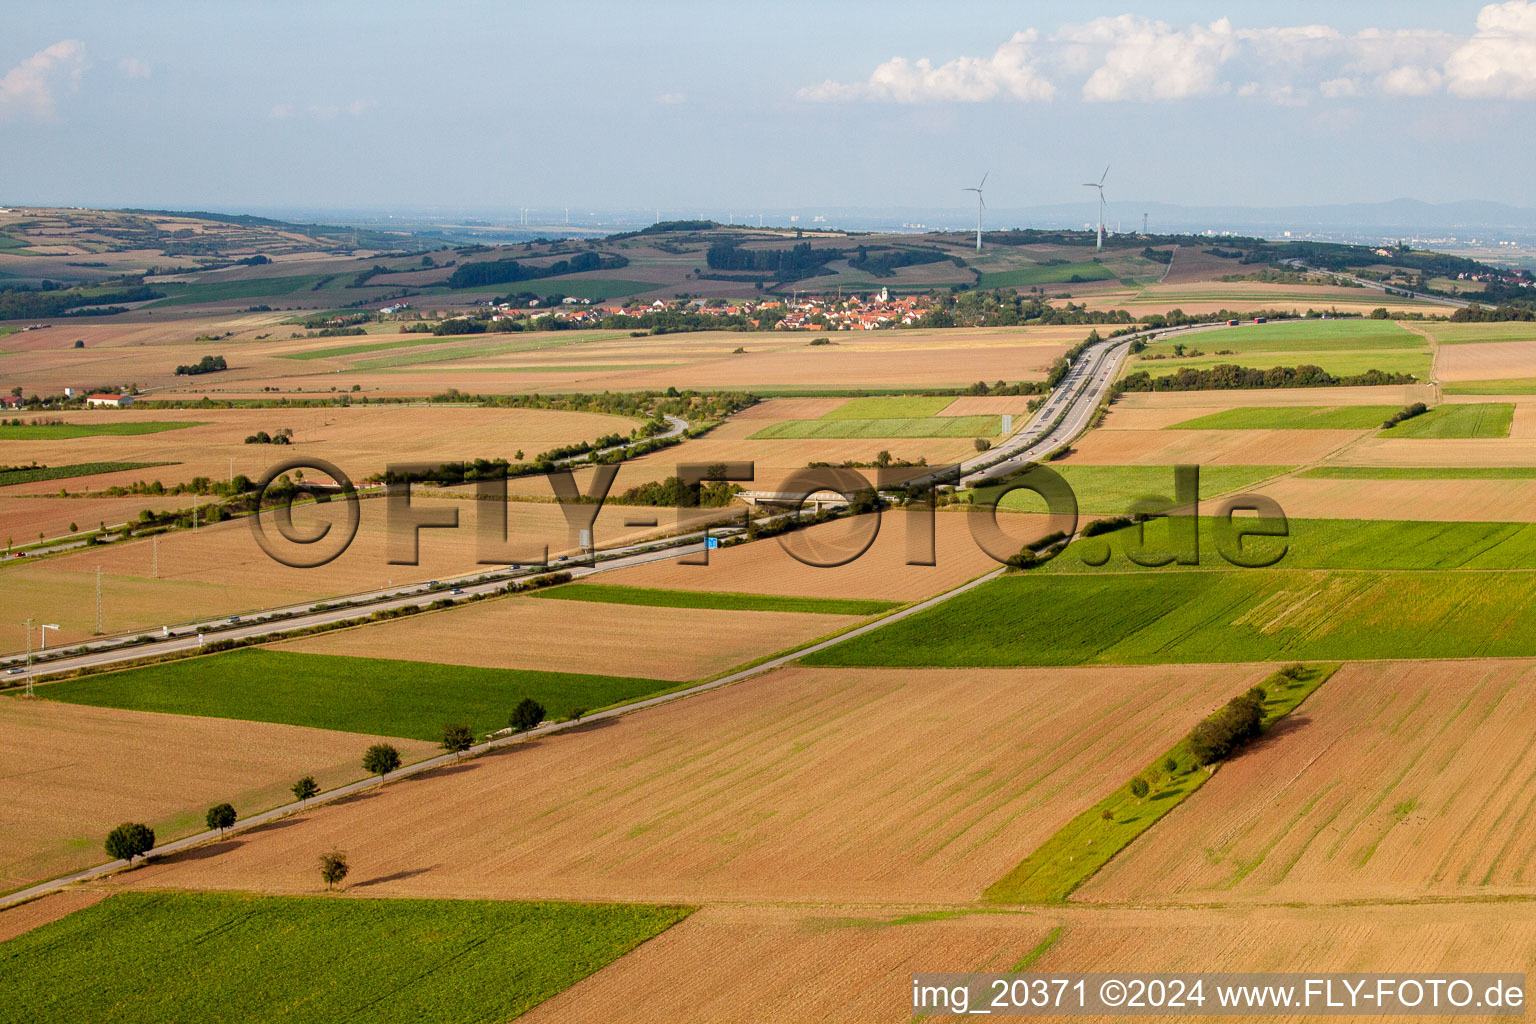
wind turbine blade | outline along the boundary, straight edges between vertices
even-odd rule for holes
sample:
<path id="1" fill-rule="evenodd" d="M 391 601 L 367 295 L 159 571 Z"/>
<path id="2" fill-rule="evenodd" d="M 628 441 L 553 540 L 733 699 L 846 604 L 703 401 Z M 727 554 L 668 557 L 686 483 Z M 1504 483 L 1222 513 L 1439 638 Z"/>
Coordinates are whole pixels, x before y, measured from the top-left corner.
<path id="1" fill-rule="evenodd" d="M 1093 187 L 1097 188 L 1100 187 L 1098 183 L 1083 183 L 1084 187 Z"/>
<path id="2" fill-rule="evenodd" d="M 1100 180 L 1099 184 L 1102 185 L 1107 178 L 1107 173 L 1111 165 L 1107 164 L 1104 172 Z"/>
<path id="3" fill-rule="evenodd" d="M 989 171 L 983 173 L 985 174 L 981 180 L 980 184 L 978 187 L 978 192 L 984 185 L 986 180 L 989 175 Z"/>
<path id="4" fill-rule="evenodd" d="M 980 190 L 978 190 L 978 200 L 981 206 L 985 207 L 984 199 L 981 194 Z"/>

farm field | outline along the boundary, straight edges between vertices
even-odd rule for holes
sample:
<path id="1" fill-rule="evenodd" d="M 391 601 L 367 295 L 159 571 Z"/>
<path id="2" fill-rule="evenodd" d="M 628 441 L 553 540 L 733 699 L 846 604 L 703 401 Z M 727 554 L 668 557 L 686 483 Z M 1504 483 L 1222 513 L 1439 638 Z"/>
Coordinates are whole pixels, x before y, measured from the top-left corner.
<path id="1" fill-rule="evenodd" d="M 1536 341 L 1536 326 L 1528 322 L 1509 322 L 1479 323 L 1426 323 L 1418 326 L 1439 345 L 1456 345 L 1474 343 L 1518 341 Z"/>
<path id="2" fill-rule="evenodd" d="M 1465 395 L 1484 395 L 1493 396 L 1516 395 L 1536 395 L 1536 378 L 1527 377 L 1495 380 L 1466 380 L 1446 383 L 1443 387 L 1443 391 L 1446 396 Z"/>
<path id="3" fill-rule="evenodd" d="M 1117 515 L 1129 513 L 1133 503 L 1144 498 L 1158 498 L 1154 503 L 1156 511 L 1174 507 L 1174 466 L 1105 466 L 1065 463 L 1054 467 L 1074 490 L 1080 515 L 1104 514 Z M 1204 500 L 1236 491 L 1243 491 L 1259 483 L 1291 472 L 1295 466 L 1207 466 L 1201 468 L 1199 497 Z M 999 508 L 1045 512 L 1045 502 L 1032 492 L 1020 489 L 1005 494 L 999 503 Z M 981 488 L 973 493 L 973 501 L 987 501 L 989 491 Z M 1260 491 L 1268 492 L 1268 483 Z M 1141 511 L 1154 511 L 1151 506 Z"/>
<path id="4" fill-rule="evenodd" d="M 1297 429 L 1293 430 L 1209 430 L 1113 429 L 1106 427 L 1091 431 L 1073 443 L 1069 457 L 1051 464 L 1054 470 L 1070 466 L 1130 466 L 1194 464 L 1205 466 L 1271 466 L 1277 464 L 1304 465 L 1324 461 L 1360 439 L 1360 430 Z"/>
<path id="5" fill-rule="evenodd" d="M 1528 467 L 1442 469 L 1419 467 L 1327 467 L 1264 484 L 1262 493 L 1279 503 L 1288 515 L 1313 518 L 1439 521 L 1497 521 L 1529 522 L 1536 518 L 1536 484 Z"/>
<path id="6" fill-rule="evenodd" d="M 1169 425 L 1175 429 L 1197 429 L 1220 430 L 1258 429 L 1270 430 L 1291 429 L 1363 430 L 1378 429 L 1386 419 L 1399 411 L 1401 407 L 1360 405 L 1340 407 L 1312 406 L 1242 407 L 1180 421 Z"/>
<path id="7" fill-rule="evenodd" d="M 1328 320 L 1246 325 L 1205 331 L 1150 343 L 1142 355 L 1125 362 L 1125 374 L 1143 370 L 1158 378 L 1187 367 L 1206 368 L 1224 363 L 1265 369 L 1277 366 L 1315 365 L 1340 377 L 1375 369 L 1390 373 L 1410 373 L 1425 381 L 1430 377 L 1431 353 L 1426 339 L 1391 321 L 1363 320 Z M 1177 356 L 1175 346 L 1181 351 L 1199 351 L 1206 354 Z"/>
<path id="8" fill-rule="evenodd" d="M 1437 373 L 1440 380 L 1448 384 L 1454 384 L 1465 381 L 1493 381 L 1536 377 L 1536 340 L 1491 341 L 1449 345 L 1439 350 L 1436 362 Z"/>
<path id="9" fill-rule="evenodd" d="M 168 485 L 202 476 L 222 481 L 237 473 L 258 481 L 278 461 L 307 456 L 329 460 L 357 483 L 393 464 L 503 458 L 512 461 L 520 449 L 530 461 L 541 451 L 614 433 L 628 434 L 640 420 L 592 413 L 498 408 L 360 405 L 348 407 L 308 407 L 195 410 L 198 422 L 168 434 L 95 437 L 90 444 L 91 460 L 175 464 L 154 469 L 106 472 L 71 480 L 70 491 L 99 491 L 112 485 L 125 486 L 142 479 L 158 479 Z M 51 466 L 81 462 L 81 444 L 68 440 L 5 441 L 0 437 L 0 465 L 23 465 L 34 461 Z M 163 417 L 165 412 L 71 413 L 69 426 L 87 430 L 135 425 L 101 422 L 104 418 Z M 290 445 L 246 444 L 244 439 L 261 431 L 271 435 L 285 429 L 293 431 Z M 39 484 L 5 493 L 57 493 L 58 487 Z"/>
<path id="10" fill-rule="evenodd" d="M 708 677 L 783 649 L 804 643 L 857 623 L 861 616 L 798 611 L 771 611 L 588 602 L 576 604 L 520 596 L 477 602 L 456 608 L 320 634 L 283 643 L 279 649 L 317 654 L 367 656 L 383 650 L 404 661 L 640 677 L 678 682 Z M 613 702 L 601 700 L 584 705 L 590 708 Z"/>
<path id="11" fill-rule="evenodd" d="M 144 420 L 117 422 L 104 421 L 91 422 L 33 423 L 29 421 L 18 425 L 0 426 L 0 441 L 13 440 L 63 440 L 97 436 L 135 436 L 182 429 L 199 425 L 196 421 Z"/>
<path id="12" fill-rule="evenodd" d="M 1445 404 L 1421 415 L 1402 422 L 1385 433 L 1392 438 L 1504 438 L 1510 435 L 1515 407 L 1507 403 L 1480 403 L 1476 404 Z"/>
<path id="13" fill-rule="evenodd" d="M 1184 573 L 1124 572 L 1086 576 L 1034 573 L 1002 577 L 879 631 L 806 657 L 807 665 L 976 666 L 1187 663 L 1276 660 L 1332 661 L 1390 658 L 1519 657 L 1529 652 L 1529 637 L 1536 628 L 1536 574 L 1525 572 L 1490 573 L 1249 569 Z"/>
<path id="14" fill-rule="evenodd" d="M 990 913 L 873 911 L 866 907 L 709 907 L 527 1015 L 529 1023 L 630 1021 L 661 1024 L 693 1016 L 733 1024 L 759 1019 L 753 1011 L 766 1003 L 791 1020 L 853 1019 L 894 1024 L 912 1020 L 910 976 L 919 972 L 1007 972 L 1022 962 L 1032 972 L 1123 972 L 1128 962 L 1145 972 L 1269 971 L 1284 972 L 1416 971 L 1432 956 L 1437 970 L 1529 972 L 1536 964 L 1536 915 L 1525 903 L 1407 906 L 1156 909 L 1057 907 Z"/>
<path id="15" fill-rule="evenodd" d="M 124 819 L 148 822 L 162 841 L 201 831 L 208 806 L 229 800 L 243 816 L 291 801 L 290 784 L 302 775 L 313 774 L 324 789 L 364 776 L 359 760 L 367 746 L 386 737 L 217 718 L 177 716 L 0 696 L 0 758 L 12 781 L 0 794 L 0 820 L 6 821 L 5 842 L 0 845 L 0 891 L 104 861 L 102 842 L 107 832 Z M 435 753 L 434 744 L 390 738 L 408 761 Z"/>
<path id="16" fill-rule="evenodd" d="M 422 529 L 415 564 L 390 564 L 391 538 L 384 501 L 367 498 L 360 503 L 358 533 L 346 551 L 329 564 L 313 569 L 291 568 L 272 559 L 260 548 L 246 519 L 168 533 L 157 540 L 139 539 L 34 560 L 14 561 L 0 570 L 5 583 L 0 610 L 17 609 L 17 622 L 31 614 L 62 625 L 58 641 L 71 644 L 90 635 L 95 625 L 96 570 L 102 568 L 103 625 L 106 632 L 147 629 L 209 616 L 270 610 L 306 601 L 407 583 L 449 578 L 490 567 L 477 564 L 476 518 L 480 502 L 413 494 L 412 508 L 456 510 L 460 521 L 457 529 Z M 554 503 L 514 502 L 508 505 L 509 548 L 496 557 L 525 563 L 575 550 L 577 540 L 560 507 Z M 657 518 L 658 527 L 623 527 L 628 509 L 608 505 L 593 525 L 594 542 L 601 549 L 721 515 L 720 510 L 644 510 Z M 328 524 L 339 531 L 345 526 L 345 503 L 295 507 L 294 528 L 307 532 Z M 93 508 L 106 501 L 69 500 L 69 508 Z M 145 498 L 124 498 L 130 515 L 145 504 Z M 269 536 L 279 536 L 269 513 L 263 514 Z M 26 498 L 13 501 L 40 505 L 44 499 Z M 153 500 L 151 508 L 175 502 Z M 411 558 L 408 545 L 397 556 Z"/>
<path id="17" fill-rule="evenodd" d="M 596 584 L 573 583 L 534 593 L 534 598 L 661 607 L 780 612 L 794 612 L 865 616 L 876 614 L 898 606 L 896 602 L 865 600 L 686 591 L 675 591 Z"/>
<path id="18" fill-rule="evenodd" d="M 0 471 L 0 487 L 84 476 L 91 476 L 122 471 L 139 470 L 169 464 L 148 462 L 139 463 L 127 462 L 97 462 L 55 466 L 27 465 Z"/>
<path id="19" fill-rule="evenodd" d="M 1278 733 L 1232 761 L 1165 822 L 1123 853 L 1077 894 L 1081 900 L 1148 903 L 1252 900 L 1318 902 L 1422 896 L 1529 896 L 1536 884 L 1532 863 L 1536 840 L 1527 784 L 1536 756 L 1530 738 L 1536 714 L 1536 665 L 1527 659 L 1492 661 L 1383 662 L 1346 666 Z"/>
<path id="20" fill-rule="evenodd" d="M 381 879 L 374 895 L 635 900 L 970 901 L 1049 835 L 1179 737 L 1199 718 L 1268 673 L 1264 666 L 1228 666 L 947 672 L 855 671 L 792 668 L 464 762 L 449 775 L 386 787 L 365 799 L 317 808 L 300 824 L 251 837 L 216 858 L 171 857 L 121 878 L 127 886 L 309 892 L 316 885 L 309 852 L 342 842 Z"/>
<path id="21" fill-rule="evenodd" d="M 663 589 L 883 600 L 909 602 L 937 594 L 999 567 L 973 540 L 966 512 L 959 510 L 940 510 L 933 515 L 934 565 L 908 565 L 908 559 L 923 552 L 928 532 L 922 513 L 891 510 L 881 514 L 878 535 L 865 553 L 847 564 L 829 568 L 803 564 L 781 547 L 781 540 L 825 562 L 856 552 L 869 526 L 863 523 L 832 522 L 790 535 L 712 551 L 707 566 L 684 565 L 674 561 L 659 561 L 602 574 L 604 584 Z M 1045 533 L 1043 516 L 1038 523 L 1024 519 L 1019 541 Z"/>
<path id="22" fill-rule="evenodd" d="M 51 683 L 39 688 L 39 695 L 51 700 L 89 706 L 301 726 L 342 732 L 405 737 L 436 744 L 445 723 L 468 723 L 477 735 L 506 727 L 511 708 L 526 696 L 543 704 L 551 718 L 564 718 L 572 708 L 594 709 L 669 689 L 668 684 L 652 679 L 509 668 L 481 668 L 381 658 L 339 657 L 283 649 L 246 649 Z M 250 678 L 263 680 L 260 687 L 239 684 Z"/>
<path id="23" fill-rule="evenodd" d="M 934 416 L 930 417 L 899 419 L 859 419 L 831 418 L 783 421 L 751 435 L 753 439 L 801 438 L 898 438 L 929 437 L 995 437 L 1000 433 L 1001 420 L 994 416 Z"/>
<path id="24" fill-rule="evenodd" d="M 267 897 L 238 893 L 139 893 L 126 891 L 0 946 L 0 963 L 8 966 L 7 998 L 0 1010 L 0 1021 L 36 1021 L 62 1013 L 73 1019 L 155 1023 L 261 1018 L 283 1005 L 285 1020 L 325 1023 L 375 1016 L 387 1005 L 387 1019 L 439 1024 L 497 1024 L 517 1016 L 685 918 L 690 908 L 619 905 Z M 177 983 L 188 976 L 199 979 L 194 987 Z M 412 952 L 405 962 L 398 956 L 402 947 Z"/>
<path id="25" fill-rule="evenodd" d="M 5 532 L 0 541 L 11 541 L 17 547 L 38 542 L 43 537 L 50 540 L 69 537 L 72 522 L 82 531 L 96 529 L 103 523 L 109 527 L 137 519 L 142 511 L 168 512 L 188 507 L 200 500 L 192 495 L 147 495 L 130 497 L 77 499 L 57 497 L 57 485 L 51 497 L 19 493 L 32 487 L 24 485 L 15 491 L 0 492 L 0 528 Z M 0 575 L 18 571 L 20 565 L 13 563 L 0 568 Z"/>

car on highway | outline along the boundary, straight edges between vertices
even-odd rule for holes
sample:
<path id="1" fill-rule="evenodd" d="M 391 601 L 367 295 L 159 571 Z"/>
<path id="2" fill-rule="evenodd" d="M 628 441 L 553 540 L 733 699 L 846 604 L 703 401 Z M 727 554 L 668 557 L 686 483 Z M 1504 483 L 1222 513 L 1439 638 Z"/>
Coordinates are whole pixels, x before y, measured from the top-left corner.
<path id="1" fill-rule="evenodd" d="M 462 595 L 466 592 L 462 588 L 456 587 L 451 590 L 451 595 Z"/>
<path id="2" fill-rule="evenodd" d="M 6 672 L 7 675 L 17 675 L 22 674 L 26 671 L 23 667 L 19 666 L 10 667 Z"/>

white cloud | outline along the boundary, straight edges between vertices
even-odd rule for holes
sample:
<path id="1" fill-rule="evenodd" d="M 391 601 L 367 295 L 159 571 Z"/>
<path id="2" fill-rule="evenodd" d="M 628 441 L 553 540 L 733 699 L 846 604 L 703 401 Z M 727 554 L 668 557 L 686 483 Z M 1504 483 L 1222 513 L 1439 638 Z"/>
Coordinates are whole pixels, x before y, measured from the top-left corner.
<path id="1" fill-rule="evenodd" d="M 348 104 L 345 109 L 348 114 L 352 116 L 359 116 L 376 106 L 376 101 L 369 99 L 357 99 Z"/>
<path id="2" fill-rule="evenodd" d="M 146 62 L 137 58 L 127 57 L 118 61 L 118 70 L 129 78 L 142 79 L 149 78 L 151 74 L 151 66 Z"/>
<path id="3" fill-rule="evenodd" d="M 1449 91 L 1457 96 L 1521 99 L 1536 96 L 1536 4 L 1521 0 L 1488 5 L 1481 10 L 1476 21 L 1476 33 L 1450 56 L 1445 63 L 1445 76 Z"/>
<path id="4" fill-rule="evenodd" d="M 287 119 L 293 117 L 295 112 L 295 107 L 291 104 L 276 104 L 270 110 L 268 116 L 273 119 Z"/>
<path id="5" fill-rule="evenodd" d="M 1082 63 L 1083 54 L 1094 54 L 1098 62 L 1081 88 L 1084 99 L 1093 102 L 1178 99 L 1227 91 L 1231 86 L 1220 79 L 1221 66 L 1237 54 L 1238 44 L 1230 23 L 1225 17 L 1207 26 L 1194 25 L 1182 30 L 1136 15 L 1099 18 L 1082 25 L 1065 27 L 1051 38 L 1069 49 L 1067 63 Z"/>
<path id="6" fill-rule="evenodd" d="M 0 120 L 12 120 L 26 117 L 43 120 L 56 117 L 55 88 L 62 83 L 74 88 L 86 66 L 84 46 L 79 40 L 67 39 L 56 43 L 27 58 L 0 78 Z"/>
<path id="7" fill-rule="evenodd" d="M 655 97 L 655 102 L 665 105 L 676 105 L 684 103 L 687 100 L 685 94 L 678 92 L 661 93 Z"/>
<path id="8" fill-rule="evenodd" d="M 865 82 L 843 84 L 831 80 L 799 90 L 799 98 L 815 101 L 866 99 L 911 103 L 934 101 L 980 102 L 1005 96 L 1020 101 L 1050 100 L 1056 89 L 1033 64 L 1031 50 L 1039 35 L 1034 29 L 1018 32 L 989 57 L 960 57 L 936 66 L 926 57 L 913 61 L 897 56 L 876 67 Z"/>
<path id="9" fill-rule="evenodd" d="M 1043 41 L 1034 28 L 1017 33 L 989 57 L 960 56 L 938 65 L 926 58 L 894 57 L 877 66 L 864 81 L 830 80 L 799 90 L 799 98 L 812 101 L 967 102 L 1048 100 L 1059 90 L 1076 88 L 1087 102 L 1152 102 L 1225 95 L 1285 105 L 1368 96 L 1414 98 L 1447 92 L 1462 97 L 1536 98 L 1536 0 L 1511 0 L 1482 7 L 1473 35 L 1459 35 L 1435 29 L 1365 29 L 1350 35 L 1323 24 L 1236 29 L 1227 18 L 1181 28 L 1134 13 L 1063 25 Z"/>

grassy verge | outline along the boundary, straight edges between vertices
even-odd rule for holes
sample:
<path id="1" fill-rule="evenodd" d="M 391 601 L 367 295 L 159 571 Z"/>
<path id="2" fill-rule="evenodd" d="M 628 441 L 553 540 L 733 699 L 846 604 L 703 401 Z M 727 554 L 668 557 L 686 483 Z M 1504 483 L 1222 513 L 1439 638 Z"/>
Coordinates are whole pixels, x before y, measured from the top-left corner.
<path id="1" fill-rule="evenodd" d="M 144 469 L 175 464 L 166 462 L 96 462 L 58 466 L 44 466 L 12 469 L 8 471 L 0 471 L 0 486 L 5 486 L 123 471 Z"/>
<path id="2" fill-rule="evenodd" d="M 117 423 L 78 424 L 74 423 L 52 424 L 25 424 L 18 426 L 0 426 L 0 440 L 72 439 L 82 437 L 107 435 L 118 436 L 148 434 L 202 425 L 196 422 L 150 421 L 128 421 Z"/>
<path id="3" fill-rule="evenodd" d="M 691 908 L 673 906 L 448 900 L 273 897 L 231 893 L 124 892 L 0 945 L 0 967 L 7 979 L 0 1021 L 113 1021 L 118 1024 L 277 1020 L 301 1024 L 359 1020 L 421 1024 L 497 1024 L 518 1016 L 687 917 Z"/>
<path id="4" fill-rule="evenodd" d="M 596 584 L 574 583 L 534 593 L 536 598 L 659 607 L 870 616 L 898 607 L 899 602 L 872 600 L 765 595 L 724 592 L 698 592 Z"/>
<path id="5" fill-rule="evenodd" d="M 574 707 L 591 710 L 656 694 L 676 687 L 674 681 L 514 669 L 499 669 L 249 648 L 221 654 L 72 679 L 47 685 L 38 692 L 49 699 L 95 706 L 308 726 L 367 734 L 438 740 L 445 722 L 467 722 L 478 735 L 505 727 L 512 707 L 524 696 L 542 703 L 551 718 L 564 718 Z"/>
<path id="6" fill-rule="evenodd" d="M 1182 740 L 1151 763 L 1139 777 L 1158 780 L 1145 798 L 1138 799 L 1123 785 L 1065 825 L 1007 875 L 987 889 L 983 897 L 991 902 L 1018 903 L 1060 902 L 1135 839 L 1200 788 L 1212 773 L 1198 765 Z M 1273 675 L 1261 684 L 1266 690 L 1263 725 L 1264 729 L 1291 712 L 1337 670 L 1337 664 L 1308 667 L 1296 681 Z"/>

